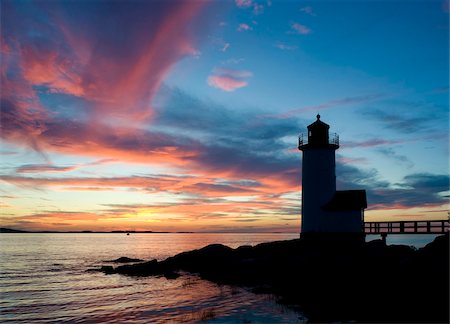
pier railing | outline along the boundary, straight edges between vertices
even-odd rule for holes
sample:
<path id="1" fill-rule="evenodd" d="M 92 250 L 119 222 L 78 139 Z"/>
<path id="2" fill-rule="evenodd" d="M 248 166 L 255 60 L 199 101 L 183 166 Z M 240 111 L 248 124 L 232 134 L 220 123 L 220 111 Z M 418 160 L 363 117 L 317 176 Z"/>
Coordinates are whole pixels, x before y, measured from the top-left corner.
<path id="1" fill-rule="evenodd" d="M 425 221 L 408 221 L 386 222 L 364 222 L 364 233 L 367 234 L 441 234 L 445 233 L 449 231 L 449 220 L 429 220 Z"/>

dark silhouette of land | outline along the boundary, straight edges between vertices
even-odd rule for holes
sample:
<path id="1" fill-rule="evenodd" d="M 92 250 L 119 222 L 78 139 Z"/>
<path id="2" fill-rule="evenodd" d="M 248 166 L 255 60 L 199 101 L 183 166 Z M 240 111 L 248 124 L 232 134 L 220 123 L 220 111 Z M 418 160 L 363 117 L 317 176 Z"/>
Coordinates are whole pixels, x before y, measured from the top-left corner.
<path id="1" fill-rule="evenodd" d="M 280 302 L 297 307 L 313 322 L 343 321 L 380 322 L 449 323 L 449 237 L 448 232 L 421 249 L 400 245 L 387 246 L 380 240 L 357 244 L 332 240 L 309 241 L 300 239 L 259 244 L 255 246 L 242 246 L 235 249 L 219 244 L 210 245 L 198 250 L 181 253 L 160 262 L 156 260 L 114 267 L 105 265 L 100 270 L 107 274 L 120 274 L 134 276 L 164 276 L 170 279 L 178 277 L 181 270 L 199 274 L 202 278 L 221 284 L 229 284 L 251 287 L 255 293 L 271 293 L 280 297 Z"/>
<path id="2" fill-rule="evenodd" d="M 7 228 L 0 228 L 0 233 L 30 233 L 27 231 L 19 230 Z"/>
<path id="3" fill-rule="evenodd" d="M 19 230 L 8 228 L 0 228 L 0 233 L 127 233 L 125 234 L 132 233 L 194 233 L 192 232 L 180 231 L 176 232 L 160 231 L 139 231 L 129 230 L 131 231 L 124 230 L 102 231 L 92 231 L 88 230 L 78 231 L 54 231 L 50 230 L 34 231 L 29 231 Z"/>

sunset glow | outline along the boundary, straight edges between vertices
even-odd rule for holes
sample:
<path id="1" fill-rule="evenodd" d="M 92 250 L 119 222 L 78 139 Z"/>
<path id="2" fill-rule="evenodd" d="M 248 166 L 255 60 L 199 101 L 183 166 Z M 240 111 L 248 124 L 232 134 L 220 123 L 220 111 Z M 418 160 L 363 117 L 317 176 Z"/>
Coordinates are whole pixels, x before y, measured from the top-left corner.
<path id="1" fill-rule="evenodd" d="M 301 196 L 301 153 L 297 149 L 297 137 L 318 114 L 340 136 L 341 146 L 337 153 L 337 189 L 367 189 L 366 220 L 447 219 L 449 208 L 449 17 L 447 1 L 335 2 L 311 1 L 40 1 L 3 0 L 1 4 L 1 211 L 1 226 L 27 230 L 92 231 L 126 230 L 224 232 L 298 232 L 300 228 Z"/>

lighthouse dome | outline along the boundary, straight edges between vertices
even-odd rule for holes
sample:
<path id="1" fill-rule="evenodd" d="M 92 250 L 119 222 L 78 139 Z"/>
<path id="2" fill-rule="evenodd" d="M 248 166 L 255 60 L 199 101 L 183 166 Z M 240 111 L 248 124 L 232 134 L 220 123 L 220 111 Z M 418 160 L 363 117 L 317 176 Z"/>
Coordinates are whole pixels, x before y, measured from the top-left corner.
<path id="1" fill-rule="evenodd" d="M 330 126 L 320 120 L 320 114 L 317 115 L 317 120 L 308 126 L 307 125 L 308 133 L 308 142 L 311 146 L 315 145 L 320 146 L 324 145 L 327 146 L 329 142 L 329 130 Z"/>

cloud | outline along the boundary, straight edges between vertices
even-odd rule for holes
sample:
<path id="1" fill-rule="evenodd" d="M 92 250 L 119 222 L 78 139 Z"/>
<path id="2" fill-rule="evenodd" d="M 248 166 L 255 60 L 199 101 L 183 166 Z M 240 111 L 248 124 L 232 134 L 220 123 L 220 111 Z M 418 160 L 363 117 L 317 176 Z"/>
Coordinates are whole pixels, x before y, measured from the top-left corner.
<path id="1" fill-rule="evenodd" d="M 238 80 L 228 76 L 209 76 L 207 82 L 208 80 L 208 85 L 225 91 L 230 92 L 243 87 L 247 86 L 248 84 L 247 82 L 242 80 Z"/>
<path id="2" fill-rule="evenodd" d="M 296 22 L 292 22 L 290 26 L 291 28 L 291 32 L 298 34 L 306 35 L 311 33 L 311 29 L 307 27 L 306 26 Z"/>
<path id="3" fill-rule="evenodd" d="M 402 133 L 408 133 L 406 134 L 421 132 L 429 130 L 431 127 L 431 122 L 434 118 L 432 111 L 431 113 L 429 108 L 424 111 L 426 111 L 425 115 L 423 112 L 420 116 L 416 116 L 411 113 L 411 105 L 408 106 L 408 112 L 396 111 L 398 112 L 389 112 L 379 109 L 375 109 L 367 110 L 362 112 L 365 116 L 370 117 L 382 123 L 384 127 Z M 400 104 L 395 104 L 398 109 Z M 415 104 L 421 106 L 420 102 Z M 402 109 L 404 107 L 399 107 Z"/>
<path id="4" fill-rule="evenodd" d="M 369 162 L 367 158 L 362 157 L 354 158 L 345 157 L 340 155 L 337 155 L 337 161 L 342 164 L 347 164 L 351 165 L 360 164 L 364 165 L 368 163 Z"/>
<path id="5" fill-rule="evenodd" d="M 73 166 L 69 166 L 65 167 L 60 166 L 48 165 L 43 165 L 36 164 L 32 165 L 24 165 L 17 168 L 15 169 L 16 173 L 32 173 L 53 172 L 66 172 L 75 170 L 77 167 Z"/>
<path id="6" fill-rule="evenodd" d="M 54 172 L 52 173 L 61 172 L 66 172 L 73 171 L 82 167 L 87 166 L 92 166 L 101 165 L 117 161 L 113 159 L 102 159 L 91 162 L 83 164 L 76 165 L 70 166 L 57 166 L 49 164 L 33 164 L 23 165 L 15 169 L 15 173 L 33 173 Z"/>
<path id="7" fill-rule="evenodd" d="M 225 68 L 220 68 L 220 67 L 214 69 L 214 73 L 220 75 L 226 75 L 235 78 L 247 78 L 253 76 L 252 72 L 244 70 L 229 69 Z"/>
<path id="8" fill-rule="evenodd" d="M 376 206 L 375 207 L 380 209 L 383 208 L 395 206 L 401 206 L 405 208 L 427 206 L 440 206 L 448 203 L 448 198 L 440 194 L 449 190 L 449 176 L 447 175 L 432 174 L 426 173 L 418 173 L 405 176 L 402 183 L 396 184 L 402 188 L 396 189 L 377 189 L 372 192 L 373 199 Z"/>
<path id="9" fill-rule="evenodd" d="M 287 51 L 295 50 L 299 47 L 294 45 L 289 45 L 279 42 L 278 42 L 274 44 L 274 47 L 278 48 L 282 50 L 289 50 Z"/>
<path id="10" fill-rule="evenodd" d="M 243 23 L 239 24 L 239 25 L 237 29 L 237 31 L 248 31 L 253 29 L 252 27 L 247 24 Z"/>
<path id="11" fill-rule="evenodd" d="M 157 2 L 142 2 L 138 3 L 118 2 L 111 6 L 105 2 L 64 2 L 54 6 L 49 3 L 36 4 L 19 2 L 9 2 L 3 7 L 4 17 L 2 24 L 2 41 L 8 49 L 7 57 L 4 62 L 2 77 L 2 100 L 10 102 L 21 118 L 39 109 L 42 119 L 46 111 L 40 104 L 39 97 L 43 91 L 49 94 L 63 94 L 82 98 L 86 103 L 92 122 L 100 123 L 112 119 L 120 118 L 129 122 L 141 122 L 152 118 L 152 100 L 162 81 L 176 62 L 184 56 L 195 54 L 193 30 L 197 18 L 205 2 L 178 1 L 169 3 Z M 27 119 L 40 120 L 33 115 Z"/>
<path id="12" fill-rule="evenodd" d="M 224 91 L 230 92 L 248 85 L 248 81 L 244 80 L 252 76 L 251 72 L 243 70 L 239 70 L 220 68 L 216 68 L 213 75 L 209 76 L 207 80 L 208 85 L 220 89 Z"/>
<path id="13" fill-rule="evenodd" d="M 427 206 L 441 206 L 447 204 L 447 198 L 440 194 L 449 190 L 449 176 L 445 175 L 425 173 L 416 173 L 405 176 L 401 182 L 392 184 L 386 181 L 380 179 L 378 172 L 374 169 L 367 170 L 358 168 L 353 165 L 348 164 L 338 161 L 336 168 L 337 178 L 337 186 L 339 190 L 354 189 L 365 189 L 367 193 L 369 209 L 390 209 L 388 208 L 402 209 Z"/>
<path id="14" fill-rule="evenodd" d="M 362 141 L 357 142 L 351 141 L 344 141 L 340 143 L 342 147 L 349 148 L 364 148 L 380 146 L 391 145 L 404 143 L 407 141 L 405 140 L 389 140 L 382 138 L 372 138 L 374 139 L 370 139 Z"/>
<path id="15" fill-rule="evenodd" d="M 253 1 L 251 0 L 235 0 L 236 5 L 240 8 L 248 8 L 252 6 L 253 5 Z"/>
<path id="16" fill-rule="evenodd" d="M 226 52 L 229 47 L 230 47 L 230 43 L 224 43 L 222 48 L 221 49 L 222 52 Z"/>
<path id="17" fill-rule="evenodd" d="M 253 6 L 253 15 L 258 15 L 263 14 L 264 10 L 264 6 L 260 4 L 255 3 Z"/>
<path id="18" fill-rule="evenodd" d="M 300 9 L 300 11 L 305 13 L 311 16 L 317 16 L 312 7 L 310 6 L 305 6 Z"/>
<path id="19" fill-rule="evenodd" d="M 390 159 L 398 162 L 403 165 L 407 168 L 409 169 L 413 167 L 414 165 L 415 164 L 406 157 L 407 156 L 397 154 L 392 148 L 388 147 L 389 148 L 379 148 L 378 151 L 379 152 Z"/>
<path id="20" fill-rule="evenodd" d="M 383 94 L 368 94 L 364 95 L 357 96 L 340 98 L 332 100 L 316 105 L 306 106 L 289 110 L 289 111 L 276 115 L 267 116 L 265 117 L 282 118 L 291 118 L 296 115 L 300 114 L 305 113 L 315 112 L 327 109 L 344 106 L 350 106 L 358 104 L 366 103 L 379 100 L 387 96 Z"/>
<path id="21" fill-rule="evenodd" d="M 235 3 L 237 7 L 243 9 L 247 9 L 251 8 L 252 10 L 253 15 L 259 15 L 263 13 L 264 11 L 264 5 L 258 3 L 252 0 L 235 0 Z M 271 6 L 271 2 L 266 5 Z"/>

